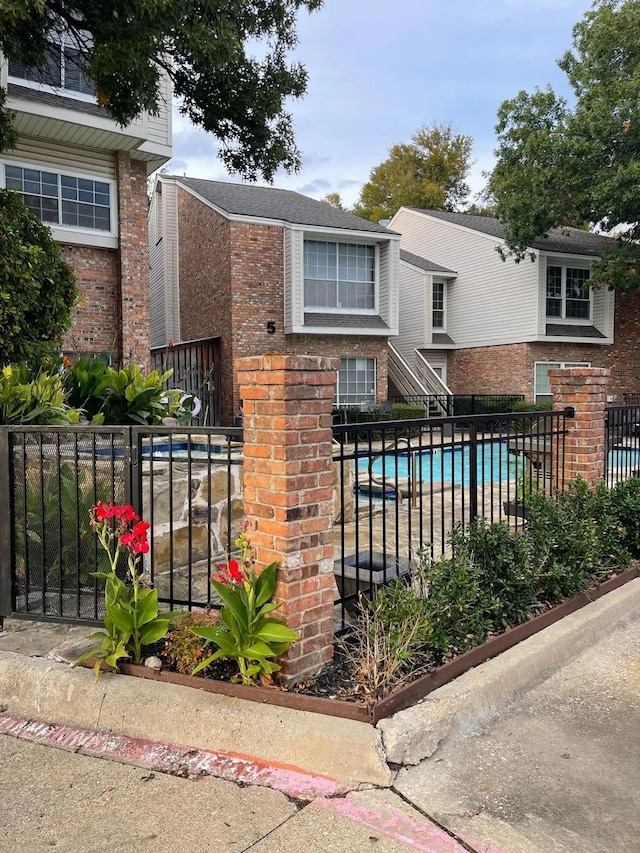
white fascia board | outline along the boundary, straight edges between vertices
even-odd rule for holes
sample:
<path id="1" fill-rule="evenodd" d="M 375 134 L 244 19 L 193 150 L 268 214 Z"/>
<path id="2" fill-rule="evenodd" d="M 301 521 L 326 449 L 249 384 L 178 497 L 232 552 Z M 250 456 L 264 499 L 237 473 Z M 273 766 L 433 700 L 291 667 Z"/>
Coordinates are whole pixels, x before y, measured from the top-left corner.
<path id="1" fill-rule="evenodd" d="M 455 350 L 460 348 L 458 344 L 454 343 L 447 344 L 443 343 L 439 344 L 431 342 L 433 343 L 426 343 L 418 349 L 431 350 Z"/>
<path id="2" fill-rule="evenodd" d="M 536 342 L 568 344 L 581 344 L 609 346 L 613 344 L 614 342 L 613 338 L 578 337 L 563 336 L 539 336 L 536 340 Z"/>
<path id="3" fill-rule="evenodd" d="M 102 248 L 117 249 L 119 245 L 118 237 L 109 235 L 85 232 L 74 231 L 53 225 L 48 224 L 54 238 L 57 242 L 67 244 L 78 245 Z"/>
<path id="4" fill-rule="evenodd" d="M 401 236 L 397 234 L 359 230 L 354 230 L 323 226 L 319 226 L 305 225 L 297 223 L 284 223 L 294 230 L 312 234 L 328 235 L 338 237 L 345 237 L 362 241 L 365 240 L 371 242 L 400 242 Z"/>
<path id="5" fill-rule="evenodd" d="M 588 262 L 600 260 L 600 256 L 581 254 L 572 254 L 559 252 L 543 251 L 539 251 L 540 256 L 546 259 L 562 263 L 571 262 Z"/>

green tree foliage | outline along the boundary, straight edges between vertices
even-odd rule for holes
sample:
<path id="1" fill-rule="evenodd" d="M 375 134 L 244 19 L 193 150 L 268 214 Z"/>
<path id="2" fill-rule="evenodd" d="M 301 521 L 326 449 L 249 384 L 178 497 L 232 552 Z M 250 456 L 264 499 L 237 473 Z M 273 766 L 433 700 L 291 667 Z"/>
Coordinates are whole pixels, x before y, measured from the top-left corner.
<path id="1" fill-rule="evenodd" d="M 504 224 L 507 245 L 516 258 L 523 258 L 532 240 L 559 225 L 583 227 L 585 222 L 606 231 L 615 229 L 619 239 L 593 271 L 592 281 L 626 291 L 640 286 L 637 243 L 640 231 L 640 0 L 596 0 L 593 7 L 573 29 L 573 47 L 557 63 L 568 77 L 576 98 L 572 106 L 550 88 L 536 90 L 531 94 L 523 91 L 500 106 L 496 130 L 498 137 L 497 162 L 488 187 L 497 201 L 497 214 Z"/>
<path id="2" fill-rule="evenodd" d="M 326 194 L 322 201 L 340 210 L 347 210 L 342 200 L 340 193 L 335 191 Z"/>
<path id="3" fill-rule="evenodd" d="M 159 79 L 163 69 L 171 76 L 181 111 L 195 123 L 216 136 L 221 146 L 220 157 L 228 168 L 252 179 L 261 174 L 269 181 L 278 167 L 294 171 L 301 162 L 293 137 L 292 119 L 284 109 L 286 98 L 303 96 L 308 75 L 300 64 L 289 64 L 288 53 L 297 43 L 296 18 L 299 9 L 316 10 L 322 0 L 150 0 L 17 0 L 0 3 L 0 48 L 3 53 L 31 66 L 43 67 L 50 33 L 63 30 L 76 39 L 88 74 L 96 83 L 99 101 L 116 121 L 124 126 L 144 110 L 156 114 L 160 102 Z"/>
<path id="4" fill-rule="evenodd" d="M 469 188 L 465 181 L 469 171 L 473 137 L 455 133 L 450 124 L 437 124 L 424 127 L 416 132 L 409 143 L 399 143 L 391 147 L 388 158 L 372 170 L 368 182 L 363 185 L 360 197 L 353 209 L 353 213 L 375 222 L 393 216 L 401 206 L 431 209 L 455 210 L 464 203 L 469 193 Z"/>
<path id="5" fill-rule="evenodd" d="M 71 312 L 77 297 L 75 278 L 72 268 L 64 261 L 49 229 L 28 211 L 17 194 L 0 189 L 0 366 L 25 361 L 35 368 L 59 347 L 64 333 L 71 325 Z"/>

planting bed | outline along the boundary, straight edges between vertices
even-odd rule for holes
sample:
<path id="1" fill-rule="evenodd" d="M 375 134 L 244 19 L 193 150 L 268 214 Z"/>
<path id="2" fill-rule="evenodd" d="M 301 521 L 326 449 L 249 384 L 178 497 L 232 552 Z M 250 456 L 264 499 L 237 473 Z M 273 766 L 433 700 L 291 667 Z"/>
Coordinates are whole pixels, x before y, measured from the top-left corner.
<path id="1" fill-rule="evenodd" d="M 488 659 L 492 658 L 557 621 L 628 582 L 638 576 L 638 569 L 634 567 L 607 580 L 490 639 L 481 645 L 429 671 L 375 703 L 368 704 L 348 696 L 352 686 L 352 678 L 343 655 L 339 649 L 333 662 L 315 679 L 290 690 L 234 684 L 227 680 L 233 671 L 225 664 L 226 669 L 213 670 L 206 676 L 191 676 L 168 670 L 157 671 L 144 666 L 122 663 L 119 668 L 123 674 L 196 688 L 209 692 L 275 705 L 374 723 L 414 704 L 434 690 Z"/>

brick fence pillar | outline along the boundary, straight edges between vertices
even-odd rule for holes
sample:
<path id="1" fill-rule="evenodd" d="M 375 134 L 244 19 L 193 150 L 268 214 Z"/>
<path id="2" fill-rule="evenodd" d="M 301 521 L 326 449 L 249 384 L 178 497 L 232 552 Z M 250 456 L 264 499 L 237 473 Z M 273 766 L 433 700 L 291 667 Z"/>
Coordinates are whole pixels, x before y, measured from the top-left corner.
<path id="1" fill-rule="evenodd" d="M 553 410 L 562 410 L 568 406 L 575 410 L 575 418 L 567 419 L 566 426 L 564 465 L 565 482 L 580 475 L 593 488 L 604 478 L 606 447 L 605 422 L 605 409 L 607 401 L 607 390 L 611 372 L 609 368 L 570 368 L 549 370 L 549 378 L 553 399 Z"/>
<path id="2" fill-rule="evenodd" d="M 302 639 L 293 645 L 283 660 L 282 673 L 289 681 L 318 671 L 333 655 L 333 603 L 335 595 L 332 534 L 333 512 L 332 429 L 332 410 L 339 359 L 281 354 L 239 358 L 235 363 L 244 415 L 244 460 L 243 469 L 245 516 L 258 526 L 252 537 L 259 568 L 276 560 L 279 564 L 276 598 L 282 605 L 278 612 L 286 619 L 288 626 L 300 633 Z"/>

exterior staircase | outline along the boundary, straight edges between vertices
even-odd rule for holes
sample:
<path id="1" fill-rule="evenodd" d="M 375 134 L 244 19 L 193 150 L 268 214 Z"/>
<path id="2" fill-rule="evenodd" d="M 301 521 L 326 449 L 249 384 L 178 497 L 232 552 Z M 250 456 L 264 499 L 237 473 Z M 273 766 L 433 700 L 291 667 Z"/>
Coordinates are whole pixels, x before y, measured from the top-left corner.
<path id="1" fill-rule="evenodd" d="M 412 369 L 393 344 L 389 343 L 389 361 L 388 365 L 389 377 L 402 396 L 408 399 L 422 398 L 427 408 L 428 417 L 441 417 L 446 416 L 450 413 L 452 393 L 449 388 L 435 372 L 419 351 L 415 349 L 416 359 L 416 370 Z"/>

